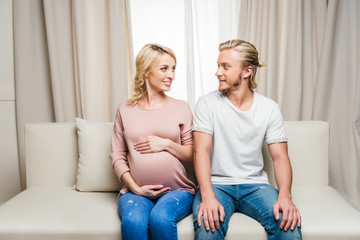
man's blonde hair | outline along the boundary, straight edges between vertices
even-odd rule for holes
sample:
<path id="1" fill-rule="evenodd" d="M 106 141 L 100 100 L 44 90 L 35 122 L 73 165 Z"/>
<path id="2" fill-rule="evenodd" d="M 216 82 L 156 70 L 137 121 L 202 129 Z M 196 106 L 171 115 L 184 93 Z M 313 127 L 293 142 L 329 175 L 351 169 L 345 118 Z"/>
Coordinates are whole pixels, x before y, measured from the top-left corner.
<path id="1" fill-rule="evenodd" d="M 253 89 L 257 87 L 257 85 L 255 81 L 256 72 L 258 67 L 262 67 L 266 66 L 266 63 L 260 62 L 258 56 L 258 52 L 253 44 L 243 40 L 236 39 L 234 40 L 229 40 L 220 44 L 219 47 L 219 51 L 221 51 L 227 49 L 234 49 L 241 53 L 242 61 L 242 67 L 246 67 L 251 66 L 253 69 L 252 73 L 249 78 L 249 89 Z"/>
<path id="2" fill-rule="evenodd" d="M 174 59 L 176 64 L 176 57 L 174 53 L 171 49 L 161 45 L 157 44 L 146 44 L 139 52 L 136 58 L 136 74 L 134 78 L 134 93 L 133 97 L 129 100 L 133 105 L 137 104 L 142 98 L 146 96 L 145 74 L 149 71 L 153 64 L 158 58 L 160 56 L 166 54 L 170 55 Z"/>

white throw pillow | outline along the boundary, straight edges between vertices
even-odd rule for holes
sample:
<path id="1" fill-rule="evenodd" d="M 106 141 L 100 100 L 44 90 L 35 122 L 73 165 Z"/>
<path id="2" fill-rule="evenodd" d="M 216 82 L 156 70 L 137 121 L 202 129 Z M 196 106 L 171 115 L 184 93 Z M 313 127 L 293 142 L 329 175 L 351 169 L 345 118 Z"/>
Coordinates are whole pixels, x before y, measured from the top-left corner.
<path id="1" fill-rule="evenodd" d="M 79 191 L 118 191 L 122 185 L 118 179 L 112 168 L 111 161 L 109 157 L 111 144 L 111 139 L 113 127 L 113 123 L 107 122 L 98 122 L 83 120 L 85 119 L 76 118 L 76 123 L 78 138 L 79 161 L 78 164 L 77 180 L 74 188 Z"/>

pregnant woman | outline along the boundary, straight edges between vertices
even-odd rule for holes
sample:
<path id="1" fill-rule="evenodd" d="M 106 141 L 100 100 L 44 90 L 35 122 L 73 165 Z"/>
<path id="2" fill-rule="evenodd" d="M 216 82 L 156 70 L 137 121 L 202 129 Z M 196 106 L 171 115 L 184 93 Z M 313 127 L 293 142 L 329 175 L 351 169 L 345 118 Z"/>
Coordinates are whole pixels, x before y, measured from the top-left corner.
<path id="1" fill-rule="evenodd" d="M 169 91 L 175 76 L 176 58 L 173 52 L 169 48 L 156 44 L 146 44 L 136 57 L 136 75 L 134 79 L 134 96 L 130 100 L 120 104 L 116 113 L 112 139 L 111 154 L 112 166 L 120 181 L 124 182 L 124 187 L 120 191 L 118 202 L 119 215 L 122 221 L 121 227 L 122 239 L 148 239 L 151 234 L 151 240 L 160 239 L 177 239 L 177 222 L 190 214 L 195 192 L 195 184 L 189 180 L 183 163 L 192 163 L 192 114 L 189 106 L 186 102 L 169 97 L 164 92 Z"/>

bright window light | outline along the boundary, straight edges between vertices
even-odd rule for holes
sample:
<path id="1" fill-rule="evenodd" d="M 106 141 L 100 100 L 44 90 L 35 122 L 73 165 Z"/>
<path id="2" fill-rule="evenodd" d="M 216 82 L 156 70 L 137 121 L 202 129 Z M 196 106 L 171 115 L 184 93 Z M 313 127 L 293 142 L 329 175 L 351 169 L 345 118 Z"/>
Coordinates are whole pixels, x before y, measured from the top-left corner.
<path id="1" fill-rule="evenodd" d="M 148 43 L 157 43 L 166 46 L 173 50 L 177 58 L 177 64 L 175 78 L 171 90 L 167 93 L 169 96 L 187 101 L 187 87 L 185 65 L 185 47 L 184 43 L 185 39 L 184 0 L 131 0 L 130 4 L 133 46 L 134 56 L 136 56 L 143 46 Z"/>

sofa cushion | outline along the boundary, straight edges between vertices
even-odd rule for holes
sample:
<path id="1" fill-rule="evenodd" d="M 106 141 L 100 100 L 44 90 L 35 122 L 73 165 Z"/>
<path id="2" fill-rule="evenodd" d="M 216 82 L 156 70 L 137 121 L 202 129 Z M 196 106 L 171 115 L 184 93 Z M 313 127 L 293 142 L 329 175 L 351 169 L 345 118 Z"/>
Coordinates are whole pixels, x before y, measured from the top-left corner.
<path id="1" fill-rule="evenodd" d="M 116 240 L 121 239 L 120 221 L 117 209 L 117 193 L 95 192 L 80 192 L 73 190 L 69 187 L 32 187 L 19 194 L 7 202 L 0 206 L 0 239 L 13 240 L 25 239 L 30 240 L 53 240 L 57 239 L 76 240 Z M 300 210 L 303 220 L 302 229 L 303 239 L 310 240 L 358 240 L 360 235 L 360 212 L 353 207 L 334 189 L 328 186 L 293 186 L 293 200 Z M 229 222 L 229 228 L 226 239 L 231 240 L 243 239 L 250 240 L 263 240 L 267 239 L 264 229 L 258 222 L 240 213 L 234 213 Z M 178 234 L 180 240 L 190 240 L 194 239 L 193 223 L 192 214 L 178 223 Z"/>
<path id="2" fill-rule="evenodd" d="M 26 180 L 27 188 L 37 186 L 70 186 L 75 185 L 78 162 L 78 156 L 77 137 L 75 123 L 31 123 L 25 125 L 25 139 L 26 161 Z"/>
<path id="3" fill-rule="evenodd" d="M 75 189 L 81 191 L 117 191 L 121 189 L 121 183 L 117 178 L 112 168 L 110 158 L 109 158 L 111 142 L 111 136 L 113 127 L 113 123 L 105 122 L 97 122 L 89 121 L 78 118 L 76 120 L 76 125 L 78 137 L 78 144 L 79 158 L 77 176 Z"/>
<path id="4" fill-rule="evenodd" d="M 101 192 L 79 192 L 69 187 L 32 187 L 22 192 L 7 202 L 0 206 L 0 239 L 13 240 L 53 240 L 58 239 L 75 240 L 118 240 L 120 235 L 120 222 L 117 211 L 117 193 Z"/>
<path id="5" fill-rule="evenodd" d="M 356 240 L 360 239 L 360 211 L 350 204 L 340 193 L 330 186 L 293 186 L 292 193 L 294 202 L 299 209 L 302 216 L 302 231 L 303 239 L 310 240 Z"/>

